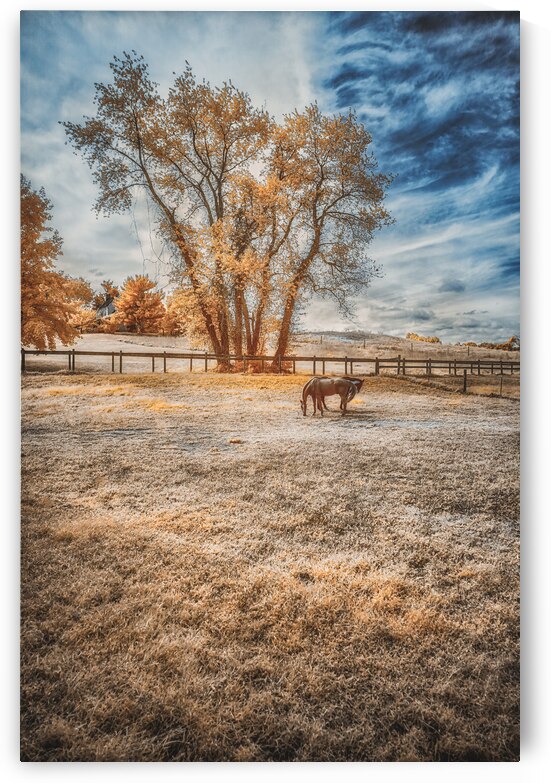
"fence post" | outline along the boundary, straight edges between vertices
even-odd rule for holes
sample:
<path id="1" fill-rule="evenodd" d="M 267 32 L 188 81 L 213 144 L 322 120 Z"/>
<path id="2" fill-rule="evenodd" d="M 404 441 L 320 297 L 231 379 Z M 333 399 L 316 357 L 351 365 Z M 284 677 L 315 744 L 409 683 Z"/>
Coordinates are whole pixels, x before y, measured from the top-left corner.
<path id="1" fill-rule="evenodd" d="M 379 375 L 379 359 L 377 356 L 375 359 L 375 375 Z"/>
<path id="2" fill-rule="evenodd" d="M 189 368 L 190 372 L 193 372 L 193 356 L 190 356 L 190 366 Z"/>
<path id="3" fill-rule="evenodd" d="M 123 356 L 122 349 L 119 353 L 119 373 L 122 374 L 123 368 Z"/>
<path id="4" fill-rule="evenodd" d="M 280 375 L 282 371 L 282 361 L 281 354 L 279 354 L 278 357 L 278 371 Z"/>
<path id="5" fill-rule="evenodd" d="M 261 373 L 264 373 L 264 359 L 262 356 L 261 361 Z M 293 373 L 294 371 L 294 360 L 293 362 Z"/>
<path id="6" fill-rule="evenodd" d="M 464 369 L 463 374 L 463 393 L 466 393 L 467 389 L 467 369 Z"/>
<path id="7" fill-rule="evenodd" d="M 292 370 L 293 374 L 296 374 L 296 361 L 294 358 L 292 362 L 293 368 Z"/>
<path id="8" fill-rule="evenodd" d="M 478 376 L 482 375 L 481 374 L 481 361 L 479 358 L 478 363 Z"/>
<path id="9" fill-rule="evenodd" d="M 325 359 L 323 359 L 322 362 L 322 375 L 325 375 Z"/>
<path id="10" fill-rule="evenodd" d="M 315 375 L 316 375 L 316 358 L 314 355 L 313 360 L 313 370 L 312 374 Z"/>
<path id="11" fill-rule="evenodd" d="M 75 372 L 75 349 L 72 349 L 72 371 Z"/>
<path id="12" fill-rule="evenodd" d="M 115 371 L 115 354 L 113 350 L 112 355 L 111 369 L 114 374 Z"/>
<path id="13" fill-rule="evenodd" d="M 21 371 L 24 373 L 26 371 L 25 360 L 25 350 L 23 347 L 21 350 Z"/>
<path id="14" fill-rule="evenodd" d="M 345 357 L 345 376 L 348 375 L 348 360 L 346 356 Z"/>
<path id="15" fill-rule="evenodd" d="M 209 352 L 205 351 L 205 356 L 204 363 L 205 373 L 208 372 L 208 353 Z"/>
<path id="16" fill-rule="evenodd" d="M 457 376 L 457 360 L 454 360 L 454 376 Z"/>
<path id="17" fill-rule="evenodd" d="M 500 390 L 499 394 L 501 398 L 502 395 L 503 379 L 503 374 L 501 374 L 500 379 Z"/>
<path id="18" fill-rule="evenodd" d="M 166 351 L 164 351 L 163 354 L 163 372 L 165 373 L 167 372 L 166 365 Z"/>
<path id="19" fill-rule="evenodd" d="M 243 372 L 246 373 L 247 371 L 247 357 L 245 356 L 242 357 L 243 367 Z"/>
<path id="20" fill-rule="evenodd" d="M 402 373 L 405 377 L 406 371 L 406 360 L 405 356 L 402 360 Z"/>
<path id="21" fill-rule="evenodd" d="M 495 362 L 491 361 L 491 373 L 493 376 L 494 372 L 494 363 Z"/>
<path id="22" fill-rule="evenodd" d="M 155 358 L 156 357 L 152 356 L 152 373 L 156 372 L 155 371 Z"/>
<path id="23" fill-rule="evenodd" d="M 72 368 L 72 357 L 70 352 L 67 353 L 68 359 L 68 371 L 71 372 Z"/>
<path id="24" fill-rule="evenodd" d="M 353 367 L 353 361 L 351 358 L 350 363 L 350 373 L 352 376 L 354 372 Z"/>
<path id="25" fill-rule="evenodd" d="M 400 353 L 398 356 L 397 363 L 397 375 L 401 374 L 400 373 L 401 357 Z"/>

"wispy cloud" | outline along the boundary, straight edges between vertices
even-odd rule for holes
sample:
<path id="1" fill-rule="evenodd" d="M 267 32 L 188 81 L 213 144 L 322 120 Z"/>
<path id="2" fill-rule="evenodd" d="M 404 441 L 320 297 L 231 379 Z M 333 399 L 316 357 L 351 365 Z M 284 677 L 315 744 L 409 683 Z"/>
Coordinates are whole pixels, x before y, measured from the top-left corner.
<path id="1" fill-rule="evenodd" d="M 323 60 L 318 75 L 326 106 L 339 110 L 354 107 L 373 135 L 373 145 L 381 168 L 398 174 L 387 200 L 397 223 L 376 237 L 369 253 L 383 263 L 384 278 L 376 280 L 366 295 L 358 300 L 358 320 L 369 327 L 371 318 L 393 335 L 428 313 L 434 316 L 424 321 L 433 333 L 446 332 L 458 339 L 506 336 L 519 330 L 519 14 L 492 12 L 367 12 L 333 14 L 325 43 L 331 42 L 332 53 Z M 475 319 L 457 315 L 459 302 L 469 301 L 488 313 Z M 406 287 L 408 304 L 390 312 L 382 304 Z M 418 305 L 429 293 L 434 306 L 427 310 Z"/>

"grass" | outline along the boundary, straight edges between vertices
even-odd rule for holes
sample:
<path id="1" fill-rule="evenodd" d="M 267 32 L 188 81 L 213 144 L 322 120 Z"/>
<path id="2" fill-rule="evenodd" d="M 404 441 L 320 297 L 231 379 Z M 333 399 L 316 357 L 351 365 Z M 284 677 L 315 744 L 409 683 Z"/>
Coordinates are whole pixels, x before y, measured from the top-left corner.
<path id="1" fill-rule="evenodd" d="M 269 376 L 32 376 L 23 380 L 22 613 L 22 759 L 35 761 L 334 760 L 515 760 L 518 752 L 518 403 L 509 400 L 458 395 L 392 378 L 368 378 L 348 416 L 301 417 L 297 398 L 305 378 Z"/>

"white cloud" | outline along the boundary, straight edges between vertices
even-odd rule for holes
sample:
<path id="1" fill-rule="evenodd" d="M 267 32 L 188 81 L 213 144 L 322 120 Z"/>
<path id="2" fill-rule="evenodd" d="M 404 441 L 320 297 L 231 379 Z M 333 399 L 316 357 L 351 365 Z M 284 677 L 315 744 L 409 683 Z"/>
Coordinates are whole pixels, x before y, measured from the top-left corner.
<path id="1" fill-rule="evenodd" d="M 424 90 L 424 100 L 428 113 L 434 116 L 448 113 L 452 107 L 456 104 L 464 93 L 464 85 L 459 82 L 453 80 Z"/>

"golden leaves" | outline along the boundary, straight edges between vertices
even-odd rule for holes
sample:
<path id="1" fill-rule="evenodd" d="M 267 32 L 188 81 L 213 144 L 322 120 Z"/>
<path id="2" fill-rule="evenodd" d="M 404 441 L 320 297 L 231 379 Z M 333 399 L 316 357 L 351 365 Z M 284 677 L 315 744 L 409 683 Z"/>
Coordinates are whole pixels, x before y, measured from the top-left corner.
<path id="1" fill-rule="evenodd" d="M 146 276 L 138 275 L 134 277 L 128 277 L 116 302 L 116 313 L 110 318 L 118 323 L 122 323 L 131 331 L 135 331 L 139 333 L 156 330 L 160 325 L 165 315 L 165 308 L 162 300 L 163 296 L 162 292 L 152 291 L 156 284 Z"/>
<path id="2" fill-rule="evenodd" d="M 65 345 L 73 343 L 78 334 L 76 327 L 86 320 L 85 305 L 90 303 L 93 295 L 89 285 L 82 279 L 73 279 L 54 269 L 54 262 L 61 253 L 62 241 L 57 232 L 47 225 L 51 217 L 52 207 L 43 190 L 34 191 L 29 181 L 21 176 L 21 344 L 42 350 L 55 348 L 58 341 Z"/>

